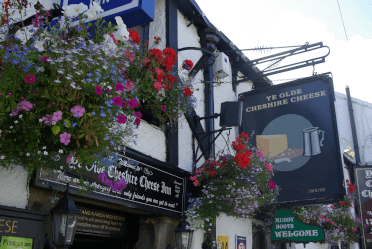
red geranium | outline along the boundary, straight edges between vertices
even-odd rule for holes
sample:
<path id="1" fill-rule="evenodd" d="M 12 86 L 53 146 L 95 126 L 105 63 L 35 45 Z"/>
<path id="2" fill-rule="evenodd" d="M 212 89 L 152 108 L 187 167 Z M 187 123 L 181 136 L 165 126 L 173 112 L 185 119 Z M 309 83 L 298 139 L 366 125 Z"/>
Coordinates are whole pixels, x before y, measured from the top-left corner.
<path id="1" fill-rule="evenodd" d="M 171 69 L 174 65 L 177 60 L 177 56 L 174 50 L 168 47 L 163 50 L 163 53 L 166 58 L 164 63 L 166 68 L 165 71 L 167 71 Z"/>
<path id="2" fill-rule="evenodd" d="M 138 45 L 140 41 L 140 37 L 136 30 L 131 31 L 131 30 L 128 29 L 129 34 L 130 32 L 129 36 L 132 40 L 132 41 Z"/>
<path id="3" fill-rule="evenodd" d="M 193 93 L 189 87 L 185 87 L 183 90 L 185 96 L 191 96 Z"/>
<path id="4" fill-rule="evenodd" d="M 244 153 L 237 153 L 237 154 L 234 159 L 235 162 L 237 162 L 238 166 L 244 169 L 245 168 L 249 166 L 250 164 L 250 155 L 253 153 L 249 151 L 245 151 Z"/>
<path id="5" fill-rule="evenodd" d="M 185 60 L 183 63 L 182 68 L 187 70 L 189 71 L 191 70 L 193 66 L 193 62 L 190 60 Z"/>
<path id="6" fill-rule="evenodd" d="M 164 88 L 165 90 L 169 90 L 173 85 L 174 82 L 177 82 L 177 78 L 174 76 L 170 74 L 167 75 L 163 78 L 165 79 L 164 84 Z"/>
<path id="7" fill-rule="evenodd" d="M 164 60 L 163 55 L 161 50 L 154 48 L 152 49 L 150 49 L 149 52 L 151 57 L 155 57 L 156 61 L 160 64 L 162 64 L 163 60 Z"/>

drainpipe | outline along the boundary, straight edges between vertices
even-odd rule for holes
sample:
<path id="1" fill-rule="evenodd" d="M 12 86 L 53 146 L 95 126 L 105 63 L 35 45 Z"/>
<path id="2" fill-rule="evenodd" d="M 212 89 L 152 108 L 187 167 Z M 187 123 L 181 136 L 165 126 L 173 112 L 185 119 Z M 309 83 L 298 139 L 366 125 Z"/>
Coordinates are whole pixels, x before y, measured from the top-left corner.
<path id="1" fill-rule="evenodd" d="M 352 133 L 354 148 L 355 153 L 356 165 L 360 165 L 360 156 L 358 142 L 356 129 L 354 115 L 353 111 L 352 102 L 350 94 L 349 86 L 346 86 L 346 90 L 348 106 L 350 120 Z"/>
<path id="2" fill-rule="evenodd" d="M 210 116 L 214 115 L 214 100 L 213 77 L 213 70 L 214 58 L 210 57 L 207 64 L 204 68 L 204 79 L 206 83 L 204 91 L 205 107 L 205 116 Z M 216 29 L 206 28 L 203 33 L 206 42 L 206 46 L 209 51 L 213 52 L 220 38 L 219 37 Z M 212 132 L 208 137 L 210 151 L 206 152 L 212 157 L 214 157 L 215 147 L 212 143 L 214 138 L 214 134 Z M 214 119 L 205 119 L 206 132 L 210 132 L 214 131 Z"/>

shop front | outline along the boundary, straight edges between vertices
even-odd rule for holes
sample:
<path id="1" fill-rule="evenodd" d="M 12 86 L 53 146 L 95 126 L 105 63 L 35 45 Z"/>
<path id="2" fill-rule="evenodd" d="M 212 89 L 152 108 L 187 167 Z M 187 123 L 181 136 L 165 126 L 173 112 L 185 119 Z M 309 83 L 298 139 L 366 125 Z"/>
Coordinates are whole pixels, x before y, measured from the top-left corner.
<path id="1" fill-rule="evenodd" d="M 185 197 L 187 180 L 189 173 L 178 168 L 169 166 L 165 163 L 145 156 L 133 150 L 128 149 L 124 152 L 113 154 L 99 160 L 107 167 L 102 169 L 95 165 L 89 166 L 81 165 L 73 158 L 68 164 L 62 156 L 55 159 L 60 163 L 59 169 L 42 169 L 37 172 L 35 179 L 30 187 L 29 209 L 45 212 L 49 212 L 63 196 L 62 192 L 69 182 L 70 198 L 74 200 L 77 208 L 81 212 L 76 225 L 76 235 L 70 248 L 92 247 L 129 248 L 149 248 L 175 246 L 175 239 L 174 230 L 179 222 L 185 208 Z M 102 175 L 106 175 L 106 181 L 118 182 L 123 178 L 128 186 L 122 191 L 111 190 L 103 181 Z M 52 244 L 52 221 L 49 216 L 45 223 L 48 236 L 47 243 Z M 84 181 L 85 186 L 94 187 L 93 191 L 87 193 L 79 191 L 79 181 Z M 85 166 L 86 171 L 81 179 L 76 170 Z"/>

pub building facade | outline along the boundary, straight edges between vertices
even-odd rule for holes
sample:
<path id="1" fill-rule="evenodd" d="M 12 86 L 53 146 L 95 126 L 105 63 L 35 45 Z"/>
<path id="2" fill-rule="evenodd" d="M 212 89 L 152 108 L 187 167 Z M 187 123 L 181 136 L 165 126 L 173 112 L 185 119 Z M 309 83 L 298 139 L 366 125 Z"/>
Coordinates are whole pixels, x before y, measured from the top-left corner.
<path id="1" fill-rule="evenodd" d="M 266 77 L 259 77 L 245 82 L 233 83 L 246 76 L 255 76 L 260 72 L 257 68 L 245 65 L 248 60 L 229 39 L 210 22 L 194 0 L 144 0 L 141 2 L 146 13 L 137 14 L 141 17 L 137 23 L 122 14 L 124 22 L 132 29 L 136 29 L 141 37 L 141 45 L 148 39 L 150 47 L 154 42 L 154 37 L 162 38 L 157 48 L 162 49 L 169 47 L 175 50 L 178 56 L 178 68 L 182 68 L 182 62 L 186 59 L 193 61 L 196 74 L 193 83 L 194 93 L 197 103 L 190 117 L 179 120 L 178 126 L 172 130 L 161 127 L 155 119 L 145 113 L 138 128 L 136 141 L 120 153 L 110 155 L 100 160 L 109 168 L 108 173 L 125 178 L 128 186 L 121 194 L 111 191 L 96 180 L 100 170 L 93 165 L 80 165 L 73 158 L 68 166 L 71 172 L 57 170 L 40 170 L 31 176 L 16 165 L 6 169 L 0 169 L 0 236 L 28 238 L 21 242 L 29 248 L 54 248 L 52 237 L 52 220 L 49 212 L 64 195 L 67 182 L 70 186 L 70 197 L 81 212 L 76 228 L 76 233 L 71 248 L 91 247 L 130 248 L 142 249 L 155 248 L 175 248 L 176 243 L 174 232 L 187 206 L 187 194 L 193 191 L 189 178 L 195 168 L 201 165 L 212 154 L 216 154 L 226 147 L 225 136 L 231 141 L 240 133 L 238 128 L 226 131 L 212 143 L 213 135 L 201 140 L 197 133 L 209 132 L 221 129 L 219 118 L 202 120 L 199 127 L 195 127 L 192 116 L 207 117 L 220 112 L 221 103 L 228 101 L 238 101 L 241 95 L 252 90 L 273 86 Z M 249 218 L 237 219 L 223 215 L 218 218 L 214 227 L 214 236 L 225 236 L 229 239 L 228 248 L 232 249 L 237 238 L 245 238 L 247 248 L 271 248 L 270 236 L 262 232 L 254 232 L 252 223 L 261 223 Z M 75 171 L 80 167 L 86 167 L 87 172 L 83 179 L 97 181 L 96 187 L 99 191 L 87 194 L 78 194 L 76 185 L 80 180 Z M 41 2 L 46 9 L 51 9 L 53 2 L 61 5 L 81 3 L 89 4 L 88 0 L 75 1 L 45 0 Z M 191 249 L 201 248 L 204 237 L 203 230 L 196 230 L 193 234 Z M 213 65 L 211 57 L 215 50 L 230 52 L 220 53 L 222 65 Z M 345 110 L 336 104 L 337 122 L 344 122 Z M 108 11 L 117 1 L 100 1 L 103 9 Z M 310 244 L 305 248 L 326 248 L 327 244 Z M 349 127 L 342 127 L 341 134 L 345 137 L 350 134 Z M 282 243 L 280 248 L 302 248 L 298 246 Z M 215 86 L 212 81 L 222 81 L 226 83 Z M 56 158 L 62 163 L 66 158 Z M 37 0 L 31 0 L 31 7 Z"/>
<path id="2" fill-rule="evenodd" d="M 0 170 L 0 236 L 10 236 L 28 238 L 33 240 L 32 248 L 53 248 L 52 229 L 52 220 L 49 212 L 64 195 L 67 182 L 70 187 L 70 198 L 74 200 L 77 207 L 81 212 L 77 224 L 75 237 L 71 248 L 134 248 L 138 249 L 161 248 L 175 248 L 176 244 L 174 230 L 182 219 L 182 215 L 187 205 L 187 195 L 189 191 L 189 179 L 197 157 L 203 156 L 196 166 L 200 166 L 206 158 L 207 154 L 216 153 L 226 145 L 224 139 L 220 136 L 208 151 L 208 137 L 203 155 L 201 150 L 195 151 L 199 141 L 194 138 L 192 129 L 185 118 L 179 121 L 178 126 L 172 131 L 162 128 L 157 121 L 144 113 L 139 127 L 136 141 L 120 153 L 108 156 L 101 160 L 109 169 L 108 174 L 118 174 L 126 180 L 128 186 L 121 194 L 113 192 L 106 193 L 105 187 L 96 180 L 100 171 L 94 166 L 79 165 L 74 159 L 69 163 L 70 173 L 59 170 L 40 170 L 31 176 L 16 166 Z M 150 47 L 154 42 L 154 37 L 162 38 L 157 48 L 162 49 L 169 47 L 175 50 L 178 56 L 178 68 L 182 68 L 182 62 L 186 59 L 191 60 L 195 66 L 201 58 L 205 61 L 199 65 L 193 84 L 194 92 L 197 102 L 193 114 L 201 117 L 220 112 L 220 103 L 227 101 L 237 101 L 239 93 L 250 91 L 254 83 L 258 87 L 271 85 L 267 79 L 258 79 L 254 82 L 246 82 L 238 84 L 227 83 L 217 87 L 202 81 L 213 81 L 215 75 L 209 58 L 214 50 L 236 50 L 237 48 L 225 35 L 214 27 L 205 16 L 194 0 L 150 0 L 141 2 L 146 11 L 139 23 L 132 24 L 125 18 L 126 13 L 122 14 L 123 19 L 129 28 L 137 30 L 141 37 L 141 45 L 148 39 Z M 252 245 L 252 219 L 237 220 L 224 216 L 217 221 L 215 234 L 229 236 L 231 244 L 236 234 L 246 237 L 248 248 Z M 248 59 L 239 51 L 231 51 L 224 59 L 223 73 L 227 76 L 222 80 L 229 82 L 240 77 L 254 74 L 259 70 L 244 66 Z M 78 175 L 73 172 L 80 167 L 86 167 L 87 172 L 84 179 L 97 181 L 96 187 L 99 191 L 88 194 L 77 194 Z M 200 121 L 203 130 L 207 132 L 219 129 L 219 119 Z M 46 1 L 39 1 L 47 9 L 53 8 L 52 3 L 63 5 L 67 3 L 72 4 L 84 3 L 89 5 L 89 1 Z M 204 238 L 203 231 L 195 231 L 193 235 L 192 248 L 200 248 Z M 238 135 L 238 129 L 231 132 L 224 131 L 222 135 L 229 136 L 231 141 Z M 103 9 L 108 10 L 115 1 L 100 1 Z M 15 222 L 14 229 L 9 232 L 7 227 Z M 198 49 L 178 51 L 186 47 L 193 47 Z M 203 52 L 197 48 L 209 49 L 209 53 Z M 37 0 L 30 0 L 30 7 L 35 4 Z M 67 158 L 58 158 L 62 163 Z M 30 9 L 30 16 L 35 13 Z"/>

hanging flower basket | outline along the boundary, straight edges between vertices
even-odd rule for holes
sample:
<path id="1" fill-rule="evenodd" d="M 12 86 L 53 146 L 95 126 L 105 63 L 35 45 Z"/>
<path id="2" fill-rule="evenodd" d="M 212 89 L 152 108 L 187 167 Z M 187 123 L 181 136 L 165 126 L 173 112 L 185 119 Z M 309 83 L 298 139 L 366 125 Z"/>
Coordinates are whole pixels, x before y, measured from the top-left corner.
<path id="1" fill-rule="evenodd" d="M 195 170 L 195 175 L 191 176 L 190 179 L 194 185 L 201 188 L 201 196 L 191 198 L 188 210 L 188 215 L 193 221 L 196 225 L 196 221 L 200 221 L 206 233 L 210 233 L 212 224 L 221 213 L 240 218 L 249 218 L 262 206 L 275 203 L 279 188 L 272 180 L 274 173 L 272 168 L 270 159 L 262 152 L 250 145 L 248 135 L 243 133 L 231 144 L 236 155 L 225 154 L 219 156 L 218 160 L 211 161 L 209 160 Z"/>

